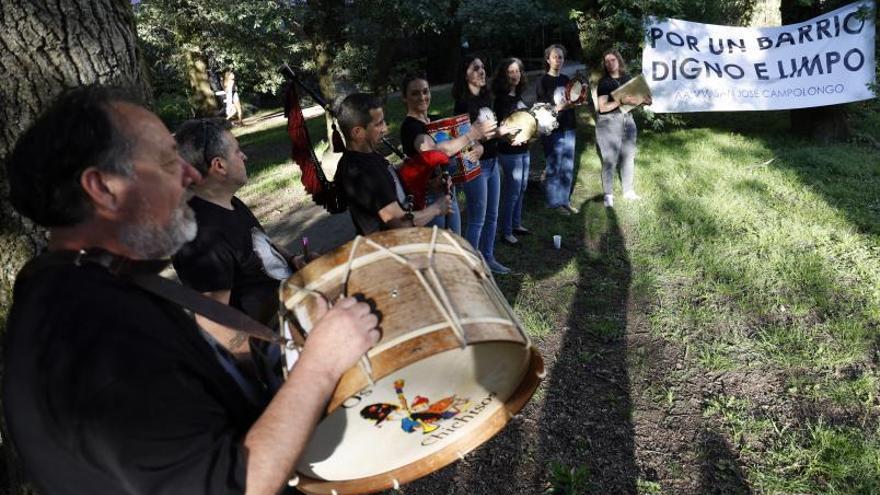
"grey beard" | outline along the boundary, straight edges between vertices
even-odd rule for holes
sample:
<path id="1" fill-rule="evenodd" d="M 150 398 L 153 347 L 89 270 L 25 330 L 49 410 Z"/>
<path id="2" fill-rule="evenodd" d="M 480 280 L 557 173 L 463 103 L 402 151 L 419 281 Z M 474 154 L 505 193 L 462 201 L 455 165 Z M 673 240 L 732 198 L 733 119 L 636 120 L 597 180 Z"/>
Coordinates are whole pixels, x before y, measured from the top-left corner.
<path id="1" fill-rule="evenodd" d="M 166 258 L 174 254 L 185 244 L 193 240 L 197 233 L 197 225 L 194 212 L 187 204 L 183 204 L 173 214 L 170 225 L 164 228 L 149 221 L 127 224 L 121 229 L 119 241 L 141 259 L 161 259 Z"/>

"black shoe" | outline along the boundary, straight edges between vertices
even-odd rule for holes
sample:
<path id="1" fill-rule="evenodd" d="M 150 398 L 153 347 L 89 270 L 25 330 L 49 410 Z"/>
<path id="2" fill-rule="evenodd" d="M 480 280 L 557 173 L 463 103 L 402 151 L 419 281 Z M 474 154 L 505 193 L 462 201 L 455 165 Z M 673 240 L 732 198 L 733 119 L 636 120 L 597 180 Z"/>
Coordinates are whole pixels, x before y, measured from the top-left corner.
<path id="1" fill-rule="evenodd" d="M 523 227 L 518 227 L 513 229 L 513 233 L 517 235 L 519 235 L 526 236 L 531 235 L 531 231 Z"/>

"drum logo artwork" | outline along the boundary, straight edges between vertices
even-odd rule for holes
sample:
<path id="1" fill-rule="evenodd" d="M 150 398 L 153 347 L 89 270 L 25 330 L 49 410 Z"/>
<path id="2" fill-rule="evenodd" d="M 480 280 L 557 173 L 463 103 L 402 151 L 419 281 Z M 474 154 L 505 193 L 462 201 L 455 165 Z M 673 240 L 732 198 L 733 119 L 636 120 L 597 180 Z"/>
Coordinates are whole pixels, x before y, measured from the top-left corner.
<path id="1" fill-rule="evenodd" d="M 360 412 L 361 417 L 369 421 L 373 421 L 375 426 L 379 428 L 391 422 L 399 421 L 401 429 L 407 433 L 421 432 L 424 436 L 421 444 L 425 446 L 432 445 L 453 433 L 479 414 L 493 399 L 495 394 L 491 393 L 484 399 L 475 404 L 468 398 L 462 398 L 454 395 L 432 402 L 427 398 L 417 395 L 410 404 L 404 393 L 405 380 L 396 380 L 393 385 L 400 404 L 376 403 L 364 407 Z"/>

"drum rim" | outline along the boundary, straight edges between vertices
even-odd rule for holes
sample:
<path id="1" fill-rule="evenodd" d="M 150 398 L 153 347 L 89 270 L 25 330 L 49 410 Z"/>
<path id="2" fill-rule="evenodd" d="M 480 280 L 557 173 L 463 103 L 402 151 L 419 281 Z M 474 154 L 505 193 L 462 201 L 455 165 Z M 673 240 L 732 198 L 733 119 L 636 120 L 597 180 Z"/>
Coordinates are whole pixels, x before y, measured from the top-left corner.
<path id="1" fill-rule="evenodd" d="M 391 488 L 395 488 L 395 483 L 402 485 L 423 477 L 453 463 L 485 443 L 503 429 L 510 421 L 529 401 L 545 375 L 543 356 L 533 344 L 527 349 L 530 354 L 529 363 L 521 382 L 503 405 L 482 423 L 482 429 L 476 434 L 459 439 L 431 455 L 422 458 L 412 463 L 390 471 L 367 477 L 343 481 L 327 481 L 313 478 L 297 473 L 298 481 L 296 488 L 309 495 L 353 495 L 374 493 Z"/>

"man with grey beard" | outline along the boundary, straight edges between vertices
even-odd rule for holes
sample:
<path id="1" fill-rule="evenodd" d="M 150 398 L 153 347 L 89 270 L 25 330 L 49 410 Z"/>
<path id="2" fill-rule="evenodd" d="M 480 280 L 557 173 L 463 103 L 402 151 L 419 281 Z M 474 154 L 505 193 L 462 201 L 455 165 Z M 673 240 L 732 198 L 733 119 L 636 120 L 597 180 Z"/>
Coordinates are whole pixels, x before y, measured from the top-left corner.
<path id="1" fill-rule="evenodd" d="M 27 473 L 40 494 L 148 494 L 279 493 L 287 481 L 340 376 L 378 340 L 377 319 L 368 306 L 351 298 L 340 301 L 319 319 L 287 380 L 267 406 L 253 402 L 233 373 L 221 364 L 216 349 L 182 308 L 143 290 L 129 276 L 160 270 L 159 258 L 166 258 L 197 234 L 192 211 L 186 204 L 189 186 L 201 180 L 199 174 L 178 155 L 174 139 L 156 116 L 119 91 L 87 86 L 64 93 L 21 137 L 7 163 L 10 198 L 17 211 L 50 231 L 48 249 L 23 267 L 16 280 L 4 354 L 3 401 L 9 433 Z"/>

